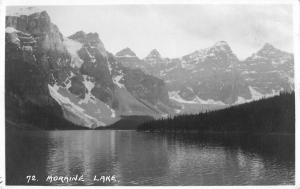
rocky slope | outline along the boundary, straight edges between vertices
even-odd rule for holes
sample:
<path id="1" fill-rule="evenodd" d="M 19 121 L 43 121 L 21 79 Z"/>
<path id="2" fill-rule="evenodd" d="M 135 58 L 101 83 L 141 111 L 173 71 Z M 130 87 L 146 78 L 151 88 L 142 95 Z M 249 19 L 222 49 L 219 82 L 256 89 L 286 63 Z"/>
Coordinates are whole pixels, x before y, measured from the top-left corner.
<path id="1" fill-rule="evenodd" d="M 8 99 L 15 103 L 7 104 L 6 109 L 14 116 L 14 104 L 28 101 L 32 104 L 37 105 L 58 115 L 63 120 L 74 124 L 92 128 L 109 125 L 119 120 L 122 115 L 150 115 L 154 117 L 159 117 L 166 114 L 172 113 L 173 109 L 168 97 L 168 93 L 165 87 L 164 81 L 153 76 L 147 75 L 140 70 L 127 68 L 116 61 L 115 57 L 110 53 L 106 51 L 97 33 L 87 33 L 80 31 L 67 38 L 62 35 L 57 27 L 52 23 L 48 14 L 44 11 L 28 15 L 6 16 L 6 75 L 6 93 Z M 20 108 L 20 111 L 27 112 L 32 110 Z M 19 72 L 16 72 L 16 67 L 18 67 Z"/>
<path id="2" fill-rule="evenodd" d="M 56 26 L 51 23 L 47 12 L 34 13 L 36 14 L 17 16 L 6 16 L 5 57 L 5 71 L 6 75 L 5 82 L 6 120 L 21 124 L 29 124 L 36 125 L 41 128 L 47 129 L 66 128 L 76 128 L 77 123 L 72 123 L 64 119 L 63 112 L 59 103 L 52 98 L 48 86 L 49 79 L 52 71 L 58 68 L 57 61 L 62 60 L 60 65 L 65 65 L 67 60 L 67 53 L 62 43 L 62 38 Z"/>

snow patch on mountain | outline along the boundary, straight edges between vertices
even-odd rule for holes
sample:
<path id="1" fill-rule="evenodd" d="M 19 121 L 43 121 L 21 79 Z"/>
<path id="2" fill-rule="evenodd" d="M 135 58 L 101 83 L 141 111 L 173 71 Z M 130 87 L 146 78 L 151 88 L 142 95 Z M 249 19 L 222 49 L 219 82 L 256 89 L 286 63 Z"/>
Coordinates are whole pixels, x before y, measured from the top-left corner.
<path id="1" fill-rule="evenodd" d="M 182 110 L 180 109 L 175 109 L 175 113 L 177 114 L 181 113 Z"/>
<path id="2" fill-rule="evenodd" d="M 124 74 L 120 69 L 119 74 L 119 75 L 114 76 L 112 79 L 114 84 L 115 84 L 120 88 L 125 88 L 124 83 L 123 85 L 120 81 L 123 79 L 124 75 Z"/>
<path id="3" fill-rule="evenodd" d="M 271 93 L 263 94 L 256 90 L 254 87 L 250 86 L 249 85 L 249 89 L 251 93 L 251 95 L 252 97 L 250 101 L 253 100 L 258 100 L 262 98 L 266 98 L 274 96 L 279 94 L 280 92 L 281 90 L 282 92 L 283 88 L 280 90 L 275 90 L 273 89 Z"/>
<path id="4" fill-rule="evenodd" d="M 120 84 L 120 81 L 123 77 L 123 75 L 118 75 L 113 78 L 113 82 L 120 88 L 124 88 L 124 86 L 121 82 Z"/>
<path id="5" fill-rule="evenodd" d="M 235 100 L 237 101 L 232 104 L 235 105 L 246 103 L 251 101 L 251 99 L 245 99 L 244 97 L 238 96 L 237 100 Z"/>
<path id="6" fill-rule="evenodd" d="M 174 66 L 170 68 L 168 68 L 163 72 L 166 73 L 167 73 L 177 68 L 178 67 Z"/>
<path id="7" fill-rule="evenodd" d="M 197 95 L 194 100 L 195 100 L 200 104 L 204 104 L 219 105 L 225 105 L 222 101 L 218 101 L 211 99 L 204 100 L 199 98 Z"/>
<path id="8" fill-rule="evenodd" d="M 66 78 L 66 80 L 62 83 L 64 83 L 66 87 L 64 87 L 68 90 L 71 86 L 71 80 L 70 79 L 72 78 L 72 74 L 71 76 Z M 72 72 L 71 71 L 71 73 L 72 73 Z"/>
<path id="9" fill-rule="evenodd" d="M 109 61 L 108 61 L 107 57 L 106 59 L 107 63 L 110 75 L 112 74 L 112 63 Z"/>
<path id="10" fill-rule="evenodd" d="M 82 44 L 78 42 L 68 38 L 64 38 L 64 41 L 63 42 L 65 46 L 67 49 L 67 50 L 70 54 L 72 58 L 71 61 L 72 67 L 75 67 L 80 68 L 83 63 L 83 60 L 79 57 L 77 52 L 82 48 Z"/>
<path id="11" fill-rule="evenodd" d="M 92 92 L 91 91 L 94 87 L 95 86 L 95 82 L 91 80 L 93 80 L 93 77 L 91 77 L 87 75 L 83 75 L 84 81 L 83 82 L 88 91 L 88 92 Z"/>
<path id="12" fill-rule="evenodd" d="M 121 55 L 117 56 L 116 54 L 116 57 L 121 58 L 128 58 L 137 57 L 132 55 L 127 54 L 125 55 Z"/>
<path id="13" fill-rule="evenodd" d="M 10 27 L 6 27 L 5 32 L 6 33 L 10 33 L 19 32 L 19 30 L 14 29 L 16 28 Z"/>
<path id="14" fill-rule="evenodd" d="M 200 98 L 197 95 L 193 100 L 189 100 L 189 101 L 184 99 L 179 95 L 180 91 L 170 91 L 172 92 L 168 92 L 169 96 L 170 99 L 175 101 L 179 103 L 190 104 L 202 104 L 219 105 L 226 105 L 221 101 L 216 101 L 212 99 L 210 99 L 204 100 Z"/>
<path id="15" fill-rule="evenodd" d="M 189 101 L 184 99 L 179 95 L 180 91 L 170 91 L 172 92 L 168 92 L 169 96 L 169 98 L 180 103 L 193 104 L 197 104 L 197 102 L 193 100 Z"/>
<path id="16" fill-rule="evenodd" d="M 105 104 L 107 108 L 111 111 L 111 116 L 109 117 L 113 118 L 116 118 L 116 111 L 109 106 L 110 105 Z"/>
<path id="17" fill-rule="evenodd" d="M 294 78 L 289 76 L 287 76 L 288 81 L 290 85 L 290 88 L 294 89 Z"/>
<path id="18" fill-rule="evenodd" d="M 183 69 L 189 70 L 193 70 L 195 67 L 195 65 L 194 64 L 190 64 L 185 61 L 182 61 L 181 66 Z"/>
<path id="19" fill-rule="evenodd" d="M 89 76 L 85 75 L 83 75 L 84 80 L 83 83 L 85 86 L 87 90 L 87 93 L 85 94 L 85 98 L 80 100 L 78 103 L 81 104 L 83 103 L 86 104 L 89 102 L 91 102 L 95 104 L 96 103 L 95 99 L 96 99 L 94 95 L 91 94 L 91 90 L 94 88 L 95 84 L 96 83 L 92 81 L 93 78 Z"/>
<path id="20" fill-rule="evenodd" d="M 92 55 L 91 54 L 88 50 L 87 47 L 84 47 L 85 50 L 88 56 L 89 56 L 90 62 L 95 63 L 96 62 L 96 58 Z"/>
<path id="21" fill-rule="evenodd" d="M 262 98 L 264 95 L 255 89 L 254 87 L 250 86 L 249 85 L 249 89 L 253 100 L 257 100 Z"/>
<path id="22" fill-rule="evenodd" d="M 20 39 L 19 39 L 17 34 L 15 33 L 10 33 L 10 38 L 11 42 L 18 45 L 19 47 L 20 45 Z"/>
<path id="23" fill-rule="evenodd" d="M 241 75 L 242 74 L 256 74 L 258 72 L 254 71 L 242 71 Z"/>

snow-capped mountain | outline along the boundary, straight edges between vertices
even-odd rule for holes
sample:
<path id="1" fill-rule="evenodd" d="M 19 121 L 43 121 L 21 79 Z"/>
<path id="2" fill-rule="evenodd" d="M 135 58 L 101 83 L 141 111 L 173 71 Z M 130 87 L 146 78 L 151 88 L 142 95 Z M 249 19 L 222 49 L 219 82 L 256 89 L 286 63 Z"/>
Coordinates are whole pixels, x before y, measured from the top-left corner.
<path id="1" fill-rule="evenodd" d="M 138 58 L 136 55 L 129 47 L 126 48 L 116 53 L 116 57 L 119 62 L 123 65 L 127 67 L 136 69 L 136 68 L 140 69 L 147 74 L 153 75 L 157 77 L 157 73 L 155 72 L 165 69 L 169 66 L 168 63 L 170 59 L 162 57 L 157 49 L 155 49 L 151 50 L 149 54 L 143 59 Z"/>
<path id="2" fill-rule="evenodd" d="M 245 102 L 261 98 L 265 96 L 271 96 L 277 94 L 283 90 L 288 91 L 293 90 L 293 55 L 280 50 L 267 43 L 259 51 L 243 61 L 239 60 L 226 41 L 220 41 L 208 48 L 197 50 L 189 54 L 179 58 L 174 59 L 162 58 L 158 51 L 153 51 L 145 58 L 135 63 L 135 67 L 138 67 L 146 72 L 164 80 L 168 88 L 169 98 L 173 101 L 181 105 L 181 109 L 176 112 L 185 112 L 193 105 L 192 111 L 198 110 L 202 105 L 215 106 L 226 106 Z M 127 60 L 127 66 L 132 65 Z"/>
<path id="3" fill-rule="evenodd" d="M 135 53 L 129 48 L 128 47 L 122 50 L 117 53 L 116 52 L 116 57 L 120 57 L 118 58 L 125 57 L 129 57 L 127 58 L 133 57 L 137 57 Z"/>
<path id="4" fill-rule="evenodd" d="M 120 64 L 111 53 L 107 52 L 97 33 L 87 33 L 80 31 L 68 37 L 64 37 L 56 26 L 52 23 L 47 12 L 43 11 L 37 13 L 19 16 L 6 16 L 6 65 L 8 77 L 6 81 L 7 91 L 7 98 L 15 103 L 20 102 L 28 102 L 30 105 L 39 106 L 52 111 L 50 105 L 54 104 L 56 111 L 61 112 L 58 116 L 74 124 L 92 128 L 109 125 L 119 120 L 121 115 L 150 115 L 154 117 L 159 117 L 173 112 L 173 106 L 168 97 L 168 93 L 163 80 L 157 78 L 151 75 L 147 75 L 140 70 L 131 69 Z M 21 106 L 20 111 L 31 111 L 25 109 Z M 24 74 L 16 75 L 17 71 Z M 20 70 L 14 70 L 17 66 Z M 30 73 L 34 71 L 36 75 Z"/>
<path id="5" fill-rule="evenodd" d="M 158 50 L 157 49 L 153 49 L 144 59 L 146 61 L 148 61 L 146 62 L 154 65 L 162 62 L 163 60 Z"/>
<path id="6" fill-rule="evenodd" d="M 141 68 L 143 65 L 140 60 L 136 55 L 131 49 L 127 47 L 127 48 L 124 49 L 116 53 L 115 58 L 120 62 L 122 62 L 122 65 L 127 67 L 135 69 L 137 68 Z"/>
<path id="7" fill-rule="evenodd" d="M 267 43 L 259 50 L 240 64 L 239 67 L 241 73 L 250 86 L 248 87 L 262 95 L 271 95 L 281 90 L 290 91 L 294 89 L 294 64 L 293 55 L 289 53 L 282 51 Z"/>
<path id="8" fill-rule="evenodd" d="M 169 88 L 169 93 L 172 99 L 174 93 L 177 92 L 178 96 L 185 100 L 195 104 L 201 104 L 224 105 L 222 106 L 233 104 L 238 99 L 238 95 L 247 98 L 251 97 L 248 91 L 247 85 L 236 68 L 239 63 L 238 59 L 226 42 L 221 41 L 208 48 L 196 51 L 190 54 L 183 56 L 179 60 L 175 60 L 172 67 L 159 73 L 161 78 L 164 78 Z"/>

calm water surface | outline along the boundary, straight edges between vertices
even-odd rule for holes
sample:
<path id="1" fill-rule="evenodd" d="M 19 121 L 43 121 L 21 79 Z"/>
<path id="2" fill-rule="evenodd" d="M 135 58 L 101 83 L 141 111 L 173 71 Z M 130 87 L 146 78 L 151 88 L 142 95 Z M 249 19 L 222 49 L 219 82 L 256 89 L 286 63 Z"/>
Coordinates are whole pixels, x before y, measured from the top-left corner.
<path id="1" fill-rule="evenodd" d="M 287 136 L 253 137 L 233 137 L 189 135 L 163 135 L 156 133 L 147 133 L 131 131 L 6 131 L 6 184 L 11 185 L 27 185 L 26 175 L 35 175 L 38 180 L 29 184 L 46 185 L 265 185 L 294 184 L 295 169 L 294 146 L 294 137 Z M 73 176 L 77 174 L 84 176 L 84 182 L 74 182 L 68 183 L 54 182 L 50 183 L 45 181 L 48 175 L 59 176 Z M 97 182 L 93 181 L 95 175 L 100 176 L 110 176 L 115 175 L 117 182 Z"/>

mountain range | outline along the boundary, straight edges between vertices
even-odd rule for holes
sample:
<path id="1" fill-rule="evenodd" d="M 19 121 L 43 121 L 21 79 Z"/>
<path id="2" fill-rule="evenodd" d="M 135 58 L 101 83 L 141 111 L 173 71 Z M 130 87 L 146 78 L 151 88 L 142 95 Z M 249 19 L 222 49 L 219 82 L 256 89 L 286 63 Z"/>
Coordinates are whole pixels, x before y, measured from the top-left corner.
<path id="1" fill-rule="evenodd" d="M 193 113 L 195 105 L 199 108 L 204 105 L 217 106 L 229 106 L 247 102 L 264 97 L 274 96 L 281 91 L 292 91 L 294 88 L 293 79 L 294 75 L 293 68 L 294 65 L 293 54 L 282 51 L 267 43 L 260 49 L 244 60 L 239 60 L 226 41 L 219 41 L 209 48 L 198 50 L 179 58 L 169 59 L 171 58 L 163 58 L 156 49 L 152 50 L 146 58 L 142 59 L 138 58 L 132 50 L 128 47 L 115 54 L 117 58 L 124 66 L 135 68 L 139 68 L 148 74 L 153 75 L 165 81 L 170 99 L 178 103 L 182 108 L 176 111 L 185 113 L 189 112 Z"/>
<path id="2" fill-rule="evenodd" d="M 230 106 L 277 94 L 281 91 L 290 91 L 294 89 L 293 74 L 293 55 L 278 49 L 267 43 L 259 50 L 243 61 L 239 60 L 225 40 L 218 42 L 211 47 L 195 51 L 185 56 L 173 59 L 162 57 L 157 49 L 153 49 L 146 58 L 141 59 L 129 48 L 124 49 L 114 55 L 105 49 L 98 33 L 87 33 L 83 31 L 79 31 L 70 36 L 65 37 L 51 19 L 46 11 L 41 11 L 28 14 L 6 15 L 5 44 L 5 73 L 6 119 L 19 123 L 34 124 L 41 128 L 54 129 L 60 129 L 68 126 L 93 128 L 110 125 L 117 122 L 124 116 L 150 116 L 154 118 L 158 118 L 186 113 L 193 113 Z"/>

